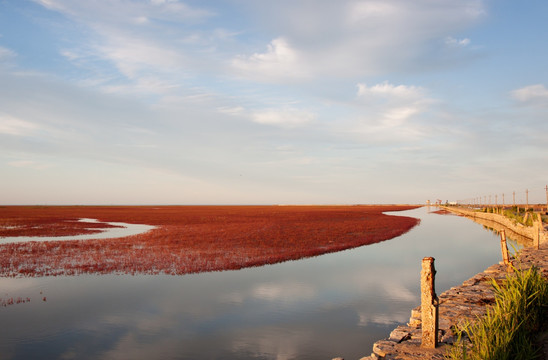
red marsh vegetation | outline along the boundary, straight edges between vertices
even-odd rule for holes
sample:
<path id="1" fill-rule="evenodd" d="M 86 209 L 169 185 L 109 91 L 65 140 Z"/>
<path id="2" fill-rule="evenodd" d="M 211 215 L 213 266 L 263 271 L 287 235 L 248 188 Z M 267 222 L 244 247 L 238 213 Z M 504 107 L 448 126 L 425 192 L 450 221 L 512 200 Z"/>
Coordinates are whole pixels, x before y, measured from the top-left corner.
<path id="1" fill-rule="evenodd" d="M 0 237 L 12 236 L 30 236 L 75 235 L 88 233 L 91 226 L 104 227 L 105 224 L 78 223 L 79 218 L 92 218 L 104 222 L 119 222 L 154 225 L 155 229 L 142 234 L 115 239 L 78 240 L 41 242 L 37 241 L 3 244 L 0 239 L 0 277 L 73 275 L 82 274 L 180 274 L 233 269 L 270 264 L 328 253 L 383 241 L 403 234 L 418 224 L 419 220 L 411 217 L 386 215 L 382 212 L 411 209 L 415 206 L 361 206 L 103 206 L 50 206 L 42 207 L 12 206 L 0 207 Z"/>
<path id="2" fill-rule="evenodd" d="M 455 214 L 449 211 L 444 209 L 439 209 L 441 210 L 438 210 L 430 212 L 430 213 L 442 215 L 455 215 Z"/>

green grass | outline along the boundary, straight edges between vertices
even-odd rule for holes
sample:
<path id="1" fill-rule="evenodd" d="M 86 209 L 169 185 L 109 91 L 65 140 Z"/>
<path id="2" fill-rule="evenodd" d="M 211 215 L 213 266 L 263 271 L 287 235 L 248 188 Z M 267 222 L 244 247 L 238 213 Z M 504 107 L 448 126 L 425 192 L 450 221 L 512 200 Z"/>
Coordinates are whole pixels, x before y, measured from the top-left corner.
<path id="1" fill-rule="evenodd" d="M 516 205 L 511 208 L 505 209 L 502 211 L 502 215 L 509 219 L 513 220 L 515 223 L 519 223 L 526 226 L 533 226 L 534 221 L 538 219 L 534 212 L 532 208 L 528 209 L 522 208 L 517 207 Z M 488 207 L 481 210 L 480 211 L 488 213 L 493 213 L 496 211 L 492 208 Z M 526 215 L 529 214 L 529 216 Z"/>
<path id="2" fill-rule="evenodd" d="M 504 210 L 503 214 L 506 217 L 513 220 L 518 223 L 524 224 L 524 214 L 521 213 L 513 209 L 511 210 Z"/>
<path id="3" fill-rule="evenodd" d="M 502 285 L 493 280 L 493 285 L 495 292 L 495 304 L 487 310 L 486 315 L 473 322 L 466 322 L 457 329 L 458 340 L 449 350 L 446 355 L 448 359 L 491 360 L 518 359 L 536 359 L 540 354 L 534 343 L 534 336 L 541 325 L 546 312 L 546 306 L 548 302 L 548 283 L 536 266 L 526 270 L 515 269 L 514 273 L 509 274 Z"/>

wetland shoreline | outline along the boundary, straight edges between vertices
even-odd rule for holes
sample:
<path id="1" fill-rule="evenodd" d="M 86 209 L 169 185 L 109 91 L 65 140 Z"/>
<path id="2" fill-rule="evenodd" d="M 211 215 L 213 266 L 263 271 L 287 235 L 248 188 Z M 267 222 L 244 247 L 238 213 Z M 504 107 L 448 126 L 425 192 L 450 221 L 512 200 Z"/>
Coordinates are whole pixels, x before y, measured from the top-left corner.
<path id="1" fill-rule="evenodd" d="M 438 346 L 434 349 L 426 349 L 421 347 L 422 334 L 421 323 L 421 309 L 420 305 L 412 310 L 409 322 L 405 325 L 400 325 L 390 333 L 388 338 L 374 342 L 372 355 L 363 357 L 359 360 L 416 360 L 420 359 L 433 360 L 444 360 L 447 349 L 456 341 L 456 335 L 453 330 L 462 320 L 474 320 L 485 315 L 489 305 L 495 302 L 495 294 L 491 284 L 492 279 L 499 281 L 503 280 L 509 272 L 506 265 L 499 263 L 491 266 L 467 280 L 460 285 L 452 288 L 439 295 L 439 319 Z M 540 231 L 540 245 L 538 250 L 532 246 L 533 233 L 531 229 L 520 224 L 516 224 L 502 215 L 490 213 L 477 212 L 466 209 L 451 207 L 443 207 L 443 209 L 468 218 L 487 227 L 493 227 L 496 231 L 504 230 L 519 236 L 518 240 L 524 241 L 526 247 L 520 250 L 516 266 L 522 269 L 528 269 L 533 266 L 537 266 L 545 277 L 548 277 L 548 244 L 546 231 L 543 226 Z"/>

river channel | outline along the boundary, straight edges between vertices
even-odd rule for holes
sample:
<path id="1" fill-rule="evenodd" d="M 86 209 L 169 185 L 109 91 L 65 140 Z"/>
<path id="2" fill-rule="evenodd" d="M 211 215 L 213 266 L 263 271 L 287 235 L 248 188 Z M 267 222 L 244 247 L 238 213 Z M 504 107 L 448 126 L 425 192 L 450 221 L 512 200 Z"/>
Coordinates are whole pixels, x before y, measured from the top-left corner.
<path id="1" fill-rule="evenodd" d="M 393 328 L 408 321 L 411 309 L 420 303 L 419 286 L 421 259 L 426 256 L 434 257 L 437 271 L 436 290 L 438 294 L 458 284 L 500 260 L 500 247 L 497 235 L 466 218 L 432 213 L 436 208 L 424 208 L 390 214 L 421 218 L 421 223 L 406 234 L 388 241 L 340 252 L 297 261 L 240 270 L 176 276 L 87 275 L 34 278 L 0 278 L 0 298 L 29 298 L 27 302 L 0 307 L 0 359 L 329 359 L 338 356 L 351 360 L 370 354 L 374 342 L 387 336 Z"/>

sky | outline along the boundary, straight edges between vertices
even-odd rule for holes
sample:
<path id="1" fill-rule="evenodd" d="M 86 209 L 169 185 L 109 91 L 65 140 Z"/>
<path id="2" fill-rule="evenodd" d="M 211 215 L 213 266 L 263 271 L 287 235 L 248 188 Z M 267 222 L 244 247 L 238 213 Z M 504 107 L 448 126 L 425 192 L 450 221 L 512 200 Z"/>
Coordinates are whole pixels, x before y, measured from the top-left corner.
<path id="1" fill-rule="evenodd" d="M 423 203 L 427 200 L 496 201 L 510 203 L 514 191 L 517 202 L 526 202 L 526 189 L 530 203 L 545 203 L 548 171 L 548 3 L 544 0 L 521 2 L 505 0 L 217 0 L 33 0 L 0 0 L 0 204 L 326 204 Z"/>

